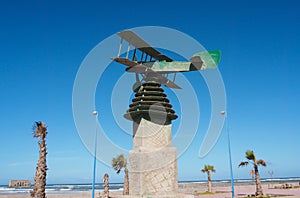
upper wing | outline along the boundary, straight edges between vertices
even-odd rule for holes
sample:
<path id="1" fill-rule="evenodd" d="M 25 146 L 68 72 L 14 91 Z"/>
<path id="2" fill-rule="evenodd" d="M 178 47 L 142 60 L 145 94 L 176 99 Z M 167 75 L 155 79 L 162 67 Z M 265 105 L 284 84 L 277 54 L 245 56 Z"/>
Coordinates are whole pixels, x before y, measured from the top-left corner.
<path id="1" fill-rule="evenodd" d="M 162 54 L 158 51 L 152 47 L 146 42 L 133 32 L 129 30 L 124 30 L 126 31 L 119 32 L 117 33 L 121 38 L 125 40 L 131 45 L 132 45 L 141 51 L 151 56 L 159 61 L 163 61 L 164 60 L 168 62 L 174 61 L 173 60 L 165 55 Z"/>

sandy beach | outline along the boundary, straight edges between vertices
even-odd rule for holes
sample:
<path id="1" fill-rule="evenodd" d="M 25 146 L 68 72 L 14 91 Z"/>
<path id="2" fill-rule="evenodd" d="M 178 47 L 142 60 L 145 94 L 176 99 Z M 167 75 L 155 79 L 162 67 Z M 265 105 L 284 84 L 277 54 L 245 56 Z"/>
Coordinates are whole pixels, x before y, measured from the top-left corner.
<path id="1" fill-rule="evenodd" d="M 213 183 L 213 194 L 205 194 L 206 188 L 207 190 L 206 184 L 202 183 L 180 183 L 178 190 L 180 194 L 193 195 L 197 198 L 227 198 L 231 197 L 231 188 L 230 183 Z M 268 182 L 262 184 L 264 195 L 271 195 L 271 197 L 283 197 L 296 198 L 296 197 L 300 198 L 300 188 L 298 182 L 280 183 L 266 183 Z M 235 183 L 235 197 L 245 197 L 253 195 L 255 192 L 255 185 L 253 184 Z M 85 193 L 63 194 L 47 194 L 48 198 L 91 198 L 91 192 L 83 192 Z M 0 194 L 0 198 L 30 198 L 30 194 Z M 111 197 L 119 197 L 123 193 L 119 191 L 114 191 L 109 193 Z M 276 188 L 274 187 L 279 187 L 287 184 L 292 185 L 293 188 L 284 189 Z M 95 197 L 98 197 L 100 191 L 96 191 Z"/>
<path id="2" fill-rule="evenodd" d="M 231 197 L 231 188 L 230 183 L 213 183 L 213 194 L 207 195 L 203 194 L 207 189 L 207 188 L 206 184 L 184 183 L 186 184 L 180 184 L 179 187 L 179 192 L 185 193 L 188 194 L 193 194 L 196 196 L 194 197 L 203 198 L 227 198 Z M 266 182 L 262 184 L 263 191 L 265 195 L 270 195 L 276 197 L 300 197 L 300 192 L 299 183 L 297 182 L 282 183 L 280 182 L 274 182 L 270 183 Z M 255 194 L 255 185 L 253 184 L 236 183 L 235 186 L 235 196 L 238 197 L 245 197 L 250 196 Z M 282 187 L 280 186 L 285 185 L 287 184 L 294 186 L 293 187 L 293 188 L 286 189 L 274 188 L 277 187 Z"/>

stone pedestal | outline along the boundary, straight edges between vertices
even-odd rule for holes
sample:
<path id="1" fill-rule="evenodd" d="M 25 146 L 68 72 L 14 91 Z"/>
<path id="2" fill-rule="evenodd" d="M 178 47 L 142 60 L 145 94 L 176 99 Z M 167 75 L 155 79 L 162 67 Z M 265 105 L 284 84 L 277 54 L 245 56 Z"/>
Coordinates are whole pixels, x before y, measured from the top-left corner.
<path id="1" fill-rule="evenodd" d="M 171 145 L 171 141 L 172 137 L 171 132 L 171 124 L 167 125 L 161 125 L 153 123 L 144 119 L 143 118 L 139 124 L 134 123 L 135 134 L 133 142 L 134 142 L 134 148 L 129 152 L 130 176 L 129 186 L 130 191 L 130 195 L 134 196 L 159 195 L 169 195 L 176 194 L 178 188 L 177 157 L 176 148 Z"/>
<path id="2" fill-rule="evenodd" d="M 133 149 L 129 153 L 129 196 L 122 196 L 125 197 L 138 198 L 142 197 L 173 198 L 192 197 L 176 193 L 178 189 L 177 155 L 176 148 L 172 146 L 172 120 L 174 120 L 178 117 L 172 107 L 167 96 L 159 83 L 151 81 L 143 83 L 137 90 L 135 96 L 127 111 L 124 116 L 127 119 L 133 121 Z"/>

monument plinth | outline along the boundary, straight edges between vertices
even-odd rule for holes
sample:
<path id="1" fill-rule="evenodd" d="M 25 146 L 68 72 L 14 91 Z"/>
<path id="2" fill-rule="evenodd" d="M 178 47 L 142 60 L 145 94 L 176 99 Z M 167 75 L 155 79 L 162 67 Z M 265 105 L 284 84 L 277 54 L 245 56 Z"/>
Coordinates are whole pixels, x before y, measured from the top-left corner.
<path id="1" fill-rule="evenodd" d="M 133 149 L 129 153 L 130 175 L 129 183 L 130 195 L 133 196 L 167 196 L 176 195 L 178 188 L 177 157 L 176 148 L 172 146 L 172 125 L 171 121 L 176 119 L 177 116 L 165 94 L 159 83 L 151 82 L 146 82 L 141 85 L 124 117 L 132 121 L 133 121 Z"/>

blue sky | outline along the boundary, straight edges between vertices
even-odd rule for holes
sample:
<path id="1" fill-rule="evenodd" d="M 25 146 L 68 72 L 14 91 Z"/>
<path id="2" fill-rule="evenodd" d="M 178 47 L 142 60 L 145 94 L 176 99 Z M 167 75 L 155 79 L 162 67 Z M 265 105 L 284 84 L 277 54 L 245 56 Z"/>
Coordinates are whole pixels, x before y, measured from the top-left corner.
<path id="1" fill-rule="evenodd" d="M 234 167 L 244 158 L 244 151 L 253 148 L 258 157 L 266 160 L 270 166 L 261 169 L 261 177 L 268 177 L 268 170 L 274 170 L 274 177 L 300 176 L 299 145 L 299 115 L 300 109 L 299 76 L 300 26 L 299 3 L 295 1 L 276 2 L 270 1 L 187 1 L 179 3 L 172 1 L 159 2 L 123 1 L 42 1 L 1 1 L 0 12 L 0 88 L 1 92 L 0 139 L 0 184 L 7 184 L 9 179 L 32 179 L 38 157 L 37 140 L 33 139 L 31 128 L 35 121 L 40 120 L 47 123 L 49 132 L 47 140 L 48 148 L 48 183 L 74 183 L 91 181 L 93 161 L 92 156 L 81 142 L 74 123 L 72 113 L 72 90 L 77 71 L 86 55 L 100 42 L 107 37 L 121 30 L 141 26 L 164 26 L 179 30 L 193 37 L 207 49 L 221 49 L 222 55 L 219 67 L 226 89 L 228 108 L 228 122 L 232 140 L 232 157 Z M 207 177 L 199 171 L 206 164 L 213 164 L 218 172 L 212 176 L 216 179 L 229 178 L 229 171 L 226 136 L 225 130 L 213 150 L 204 158 L 198 158 L 199 148 L 204 136 L 205 126 L 200 124 L 198 133 L 187 151 L 179 159 L 179 180 L 201 180 Z M 202 118 L 209 116 L 208 108 L 210 104 L 206 99 L 209 94 L 201 76 L 192 75 L 188 78 L 194 83 L 200 83 L 201 87 L 197 92 L 203 110 Z M 109 166 L 98 163 L 97 170 L 97 181 L 101 181 L 102 175 L 108 171 L 112 182 L 123 181 L 122 175 L 117 176 Z M 250 178 L 248 168 L 233 168 L 235 178 Z M 130 148 L 131 144 L 130 139 L 115 138 L 116 143 Z M 97 89 L 97 98 L 101 98 L 100 85 Z M 100 109 L 102 104 L 96 101 L 96 107 Z M 124 68 L 120 66 L 118 72 L 122 73 Z"/>

